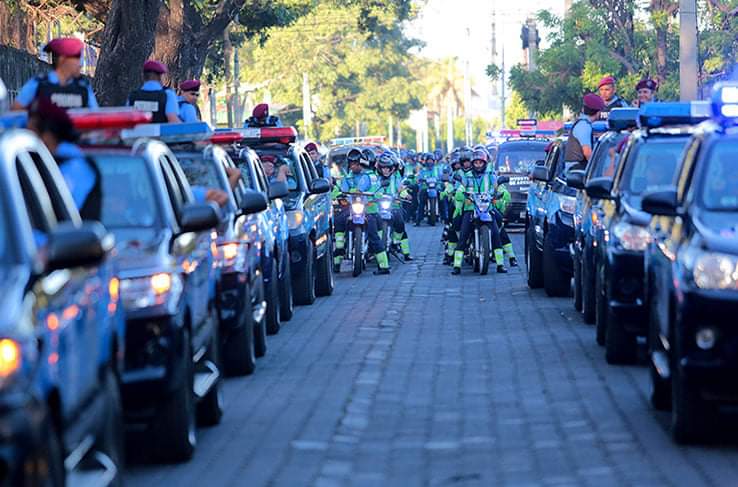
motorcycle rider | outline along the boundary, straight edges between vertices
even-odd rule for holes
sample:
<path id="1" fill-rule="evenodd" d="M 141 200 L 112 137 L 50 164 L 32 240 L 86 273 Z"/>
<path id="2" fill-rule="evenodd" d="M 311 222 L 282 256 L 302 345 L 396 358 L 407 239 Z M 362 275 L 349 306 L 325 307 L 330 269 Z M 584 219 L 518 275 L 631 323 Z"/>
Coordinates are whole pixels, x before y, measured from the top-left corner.
<path id="1" fill-rule="evenodd" d="M 164 87 L 162 83 L 162 78 L 167 72 L 167 67 L 158 61 L 148 60 L 143 64 L 143 74 L 144 82 L 140 89 L 132 91 L 128 96 L 127 106 L 132 106 L 138 110 L 152 112 L 152 123 L 176 123 L 181 122 L 179 115 L 179 107 L 176 95 L 173 90 Z"/>
<path id="2" fill-rule="evenodd" d="M 450 224 L 447 229 L 447 250 L 444 259 L 444 264 L 448 265 L 452 264 L 455 253 L 459 240 L 459 233 L 461 229 L 462 218 L 464 203 L 456 199 L 456 191 L 462 184 L 466 174 L 471 171 L 472 165 L 473 152 L 468 147 L 463 147 L 456 152 L 458 159 L 458 166 L 460 166 L 453 175 L 447 190 L 450 197 L 453 198 L 452 205 L 453 211 Z"/>
<path id="3" fill-rule="evenodd" d="M 510 267 L 517 267 L 518 264 L 511 240 L 504 226 L 504 213 L 511 200 L 511 196 L 508 190 L 504 184 L 497 184 L 496 195 L 495 193 L 493 216 L 495 217 L 497 225 L 500 231 L 500 237 L 504 254 L 509 260 Z"/>
<path id="4" fill-rule="evenodd" d="M 407 199 L 409 194 L 403 184 L 403 181 L 397 171 L 398 167 L 398 163 L 390 153 L 383 153 L 378 159 L 376 165 L 381 194 L 389 195 L 397 199 Z M 405 223 L 402 217 L 402 210 L 399 202 L 394 200 L 392 210 L 392 241 L 400 243 L 400 248 L 406 262 L 407 261 L 412 261 L 409 238 L 405 228 Z"/>
<path id="5" fill-rule="evenodd" d="M 341 181 L 340 186 L 341 192 L 346 194 L 356 192 L 376 194 L 379 189 L 377 177 L 369 171 L 369 162 L 364 156 L 361 150 L 352 148 L 347 155 L 347 162 L 350 170 Z M 369 252 L 375 255 L 378 266 L 376 274 L 390 274 L 388 255 L 382 247 L 382 243 L 378 235 L 377 206 L 375 198 L 370 198 L 365 207 L 367 227 L 366 233 L 369 245 Z M 334 259 L 334 267 L 340 267 L 345 251 L 345 236 L 350 216 L 350 206 L 344 206 L 334 220 L 336 253 Z"/>
<path id="6" fill-rule="evenodd" d="M 13 104 L 13 110 L 27 109 L 37 98 L 42 97 L 48 98 L 51 102 L 63 108 L 98 108 L 98 103 L 96 99 L 89 80 L 81 75 L 81 64 L 80 60 L 85 43 L 76 38 L 58 38 L 52 40 L 44 48 L 44 52 L 51 53 L 53 69 L 46 74 L 35 76 L 25 83 L 18 94 Z"/>
<path id="7" fill-rule="evenodd" d="M 473 153 L 472 160 L 472 170 L 465 175 L 461 184 L 456 190 L 456 201 L 463 204 L 458 244 L 454 253 L 454 261 L 452 274 L 456 275 L 460 274 L 465 251 L 473 231 L 474 205 L 467 197 L 466 192 L 478 194 L 487 193 L 491 194 L 495 187 L 494 174 L 487 171 L 488 161 L 488 155 L 486 151 L 478 150 Z M 491 241 L 498 273 L 507 273 L 504 263 L 504 254 L 496 217 L 489 222 L 491 237 Z"/>
<path id="8" fill-rule="evenodd" d="M 424 153 L 419 156 L 419 161 L 422 165 L 420 170 L 418 173 L 418 195 L 417 199 L 418 203 L 415 225 L 416 227 L 420 225 L 425 216 L 425 210 L 428 199 L 428 187 L 427 180 L 431 178 L 438 179 L 438 176 L 433 155 L 429 153 Z"/>

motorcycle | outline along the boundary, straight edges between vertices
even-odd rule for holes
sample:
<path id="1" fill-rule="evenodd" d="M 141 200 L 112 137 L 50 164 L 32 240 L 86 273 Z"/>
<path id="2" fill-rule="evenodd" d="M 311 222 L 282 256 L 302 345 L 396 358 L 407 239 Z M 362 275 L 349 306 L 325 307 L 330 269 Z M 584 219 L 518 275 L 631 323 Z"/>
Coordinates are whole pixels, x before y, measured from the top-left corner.
<path id="1" fill-rule="evenodd" d="M 439 193 L 438 188 L 438 182 L 436 178 L 432 177 L 426 179 L 427 191 L 427 198 L 425 211 L 428 217 L 429 226 L 435 226 L 438 214 L 438 197 Z"/>
<path id="2" fill-rule="evenodd" d="M 488 273 L 489 266 L 492 256 L 491 225 L 493 217 L 491 210 L 493 202 L 492 194 L 484 193 L 471 193 L 467 192 L 466 195 L 472 202 L 474 206 L 474 213 L 473 220 L 474 232 L 472 236 L 472 243 L 468 246 L 467 255 L 473 265 L 474 271 L 484 275 Z"/>
<path id="3" fill-rule="evenodd" d="M 350 193 L 342 194 L 338 199 L 343 200 L 343 204 L 350 206 L 349 229 L 351 237 L 347 239 L 346 246 L 346 257 L 351 263 L 353 277 L 358 277 L 366 267 L 367 263 L 368 249 L 368 240 L 366 236 L 367 221 L 366 206 L 373 195 L 372 193 Z"/>

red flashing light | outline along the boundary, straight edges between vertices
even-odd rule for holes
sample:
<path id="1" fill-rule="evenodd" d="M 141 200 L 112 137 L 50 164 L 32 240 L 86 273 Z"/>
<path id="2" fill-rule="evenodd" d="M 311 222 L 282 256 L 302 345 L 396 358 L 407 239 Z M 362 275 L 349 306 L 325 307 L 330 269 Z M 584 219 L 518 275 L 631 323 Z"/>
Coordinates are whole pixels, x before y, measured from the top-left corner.
<path id="1" fill-rule="evenodd" d="M 261 128 L 260 139 L 265 140 L 263 139 L 278 140 L 280 143 L 287 144 L 295 141 L 297 137 L 297 131 L 292 127 L 277 127 L 275 128 L 269 127 L 267 128 Z"/>
<path id="2" fill-rule="evenodd" d="M 70 112 L 69 115 L 76 129 L 81 130 L 118 129 L 132 128 L 137 125 L 151 122 L 152 116 L 151 112 L 133 111 L 123 111 L 119 112 L 111 111 L 91 111 L 84 113 L 76 113 Z"/>
<path id="3" fill-rule="evenodd" d="M 239 142 L 244 139 L 244 135 L 238 132 L 221 132 L 213 135 L 210 140 L 214 144 L 231 144 Z"/>

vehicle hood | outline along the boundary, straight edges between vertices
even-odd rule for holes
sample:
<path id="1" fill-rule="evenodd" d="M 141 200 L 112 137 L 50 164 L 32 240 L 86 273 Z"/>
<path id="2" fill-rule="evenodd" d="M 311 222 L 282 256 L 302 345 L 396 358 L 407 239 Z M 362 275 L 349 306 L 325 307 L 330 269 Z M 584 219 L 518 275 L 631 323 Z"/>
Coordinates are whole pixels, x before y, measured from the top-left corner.
<path id="1" fill-rule="evenodd" d="M 169 247 L 173 232 L 169 230 L 135 229 L 137 230 L 112 230 L 116 238 L 116 247 L 114 261 L 116 269 L 124 278 L 129 274 L 135 274 L 136 270 L 168 267 L 173 261 L 169 253 Z"/>
<path id="2" fill-rule="evenodd" d="M 694 214 L 693 223 L 702 237 L 707 250 L 729 254 L 738 255 L 738 215 L 734 212 L 711 211 L 701 210 Z"/>
<path id="3" fill-rule="evenodd" d="M 623 205 L 624 213 L 623 220 L 629 223 L 642 226 L 648 226 L 652 217 L 649 213 L 642 211 L 639 203 L 637 206 L 627 199 L 623 199 L 621 203 Z"/>

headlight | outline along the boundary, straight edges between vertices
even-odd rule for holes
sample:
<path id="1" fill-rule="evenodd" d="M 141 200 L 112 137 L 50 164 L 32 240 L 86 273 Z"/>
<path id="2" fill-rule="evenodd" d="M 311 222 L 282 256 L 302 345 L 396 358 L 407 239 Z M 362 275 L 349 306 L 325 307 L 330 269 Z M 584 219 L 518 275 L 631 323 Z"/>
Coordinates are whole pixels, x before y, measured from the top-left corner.
<path id="1" fill-rule="evenodd" d="M 301 226 L 304 220 L 304 212 L 300 210 L 295 210 L 287 212 L 287 216 L 288 228 L 292 230 L 296 229 Z"/>
<path id="2" fill-rule="evenodd" d="M 351 204 L 352 210 L 352 212 L 356 214 L 360 214 L 364 212 L 365 206 L 363 203 L 359 202 L 355 202 Z"/>
<path id="3" fill-rule="evenodd" d="M 630 224 L 625 222 L 619 222 L 613 229 L 613 234 L 619 241 L 623 249 L 634 251 L 644 251 L 651 241 L 651 235 L 645 227 Z"/>
<path id="4" fill-rule="evenodd" d="M 3 382 L 20 368 L 21 360 L 21 349 L 19 344 L 14 340 L 6 338 L 0 340 L 0 383 Z"/>
<path id="5" fill-rule="evenodd" d="M 165 273 L 159 273 L 151 276 L 121 280 L 120 285 L 121 296 L 126 310 L 136 310 L 163 304 L 169 299 L 178 299 L 182 291 L 182 283 L 180 277 L 175 274 Z"/>
<path id="6" fill-rule="evenodd" d="M 379 202 L 382 209 L 387 210 L 391 208 L 392 202 L 388 200 L 383 200 Z"/>
<path id="7" fill-rule="evenodd" d="M 573 214 L 575 213 L 576 205 L 576 198 L 569 196 L 560 196 L 559 202 L 561 211 L 566 213 Z"/>
<path id="8" fill-rule="evenodd" d="M 227 268 L 236 265 L 239 260 L 242 262 L 242 258 L 238 258 L 243 256 L 241 249 L 241 244 L 237 242 L 229 242 L 218 245 L 218 257 L 217 261 L 219 266 Z"/>
<path id="9" fill-rule="evenodd" d="M 738 289 L 738 257 L 724 254 L 712 253 L 705 253 L 696 257 L 693 272 L 695 284 L 700 288 L 705 289 Z"/>

